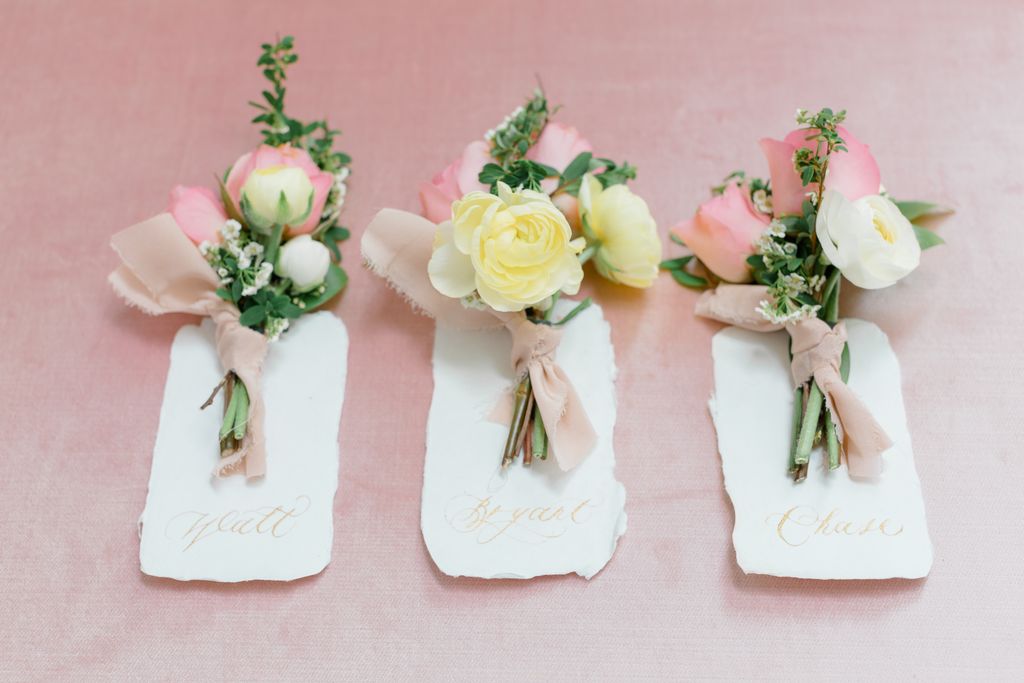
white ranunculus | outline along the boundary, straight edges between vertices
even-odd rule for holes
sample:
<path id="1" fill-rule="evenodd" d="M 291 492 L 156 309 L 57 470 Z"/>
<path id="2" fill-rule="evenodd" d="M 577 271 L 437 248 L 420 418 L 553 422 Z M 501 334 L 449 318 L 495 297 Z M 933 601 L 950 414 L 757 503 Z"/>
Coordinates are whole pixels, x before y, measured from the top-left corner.
<path id="1" fill-rule="evenodd" d="M 281 247 L 276 266 L 276 270 L 279 275 L 292 280 L 292 290 L 299 293 L 310 291 L 324 282 L 331 260 L 330 252 L 324 244 L 313 239 L 308 235 L 300 235 L 289 240 Z"/>
<path id="2" fill-rule="evenodd" d="M 851 283 L 866 289 L 877 289 L 890 286 L 913 271 L 919 265 L 921 250 L 912 225 L 893 202 L 881 195 L 869 195 L 852 202 L 839 192 L 827 190 L 818 211 L 815 228 L 817 236 L 827 257 Z"/>
<path id="3" fill-rule="evenodd" d="M 246 180 L 241 190 L 241 199 L 243 212 L 253 227 L 259 230 L 266 230 L 275 225 L 299 225 L 308 218 L 312 204 L 314 189 L 309 177 L 302 168 L 279 165 L 254 170 Z"/>

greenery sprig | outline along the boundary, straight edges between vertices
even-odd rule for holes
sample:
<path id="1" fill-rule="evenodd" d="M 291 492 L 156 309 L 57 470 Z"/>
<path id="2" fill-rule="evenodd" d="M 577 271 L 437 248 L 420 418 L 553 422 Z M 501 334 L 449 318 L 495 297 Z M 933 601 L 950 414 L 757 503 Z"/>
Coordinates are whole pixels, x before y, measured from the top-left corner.
<path id="1" fill-rule="evenodd" d="M 265 103 L 251 101 L 250 105 L 262 112 L 251 121 L 265 125 L 261 132 L 265 143 L 272 146 L 287 144 L 305 149 L 321 169 L 330 173 L 337 173 L 351 162 L 349 155 L 334 150 L 335 138 L 341 132 L 331 128 L 326 119 L 304 123 L 297 119 L 288 116 L 285 112 L 285 104 L 287 68 L 298 61 L 298 55 L 293 52 L 294 40 L 292 36 L 286 36 L 274 43 L 265 43 L 261 45 L 263 51 L 256 64 L 263 67 L 263 74 L 270 84 L 271 89 L 261 92 Z"/>

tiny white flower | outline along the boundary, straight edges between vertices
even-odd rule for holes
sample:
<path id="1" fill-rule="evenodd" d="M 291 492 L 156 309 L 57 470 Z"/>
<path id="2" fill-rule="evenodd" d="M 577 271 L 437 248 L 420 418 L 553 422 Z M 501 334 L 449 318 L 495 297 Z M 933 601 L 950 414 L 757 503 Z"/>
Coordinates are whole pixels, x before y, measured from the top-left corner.
<path id="1" fill-rule="evenodd" d="M 222 278 L 224 278 L 228 276 L 228 272 L 226 268 L 222 267 L 220 267 L 217 271 L 218 275 Z"/>
<path id="2" fill-rule="evenodd" d="M 243 288 L 242 292 L 243 296 L 253 296 L 259 291 L 257 287 L 251 285 Z"/>
<path id="3" fill-rule="evenodd" d="M 199 244 L 198 248 L 200 252 L 204 257 L 208 255 L 212 247 L 212 245 L 209 241 L 205 240 Z"/>
<path id="4" fill-rule="evenodd" d="M 241 229 L 241 224 L 237 221 L 233 219 L 228 219 L 222 227 L 221 230 L 222 235 L 229 243 L 235 241 L 239 237 Z"/>

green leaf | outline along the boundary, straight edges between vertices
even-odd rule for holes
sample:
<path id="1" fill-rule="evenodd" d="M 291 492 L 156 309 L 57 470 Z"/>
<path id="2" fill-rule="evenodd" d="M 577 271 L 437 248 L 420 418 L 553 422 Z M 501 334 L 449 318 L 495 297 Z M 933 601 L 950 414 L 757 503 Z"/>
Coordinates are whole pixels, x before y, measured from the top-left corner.
<path id="1" fill-rule="evenodd" d="M 229 302 L 234 302 L 234 300 L 231 291 L 225 288 L 221 287 L 216 290 L 217 296 L 222 299 Z"/>
<path id="2" fill-rule="evenodd" d="M 669 260 L 664 260 L 659 264 L 659 268 L 665 270 L 683 269 L 694 257 L 694 255 L 689 255 Z"/>
<path id="3" fill-rule="evenodd" d="M 673 269 L 669 271 L 675 281 L 681 285 L 689 288 L 698 289 L 702 289 L 708 287 L 708 280 L 694 275 L 682 269 Z"/>
<path id="4" fill-rule="evenodd" d="M 228 218 L 236 220 L 245 227 L 246 223 L 239 210 L 235 205 L 228 192 L 224 182 L 219 178 L 217 178 L 221 200 Z"/>
<path id="5" fill-rule="evenodd" d="M 673 232 L 669 234 L 670 241 L 676 244 L 684 247 L 686 246 L 684 242 L 678 235 Z"/>
<path id="6" fill-rule="evenodd" d="M 309 312 L 324 304 L 338 293 L 346 286 L 348 279 L 346 272 L 336 264 L 332 263 L 329 267 L 324 283 L 325 291 L 321 294 L 314 293 L 302 299 L 305 304 L 304 312 Z"/>
<path id="7" fill-rule="evenodd" d="M 900 210 L 907 219 L 912 222 L 923 217 L 952 213 L 951 209 L 934 203 L 919 201 L 896 201 L 895 203 Z"/>
<path id="8" fill-rule="evenodd" d="M 244 326 L 249 327 L 253 327 L 263 322 L 266 317 L 266 309 L 261 305 L 255 305 L 242 312 L 239 318 L 239 323 Z"/>
<path id="9" fill-rule="evenodd" d="M 922 250 L 926 250 L 932 247 L 945 244 L 944 240 L 933 231 L 914 224 L 913 226 L 916 238 Z"/>
<path id="10" fill-rule="evenodd" d="M 562 174 L 562 178 L 566 181 L 571 181 L 581 177 L 590 169 L 590 162 L 593 156 L 591 152 L 582 152 L 574 158 L 566 168 Z"/>

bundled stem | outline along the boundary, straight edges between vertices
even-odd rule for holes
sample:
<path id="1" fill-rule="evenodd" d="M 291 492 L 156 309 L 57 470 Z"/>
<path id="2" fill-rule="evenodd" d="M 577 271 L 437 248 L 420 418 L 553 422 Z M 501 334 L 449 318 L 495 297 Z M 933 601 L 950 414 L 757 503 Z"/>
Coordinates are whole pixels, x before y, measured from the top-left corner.
<path id="1" fill-rule="evenodd" d="M 246 434 L 250 407 L 250 402 L 248 392 L 243 382 L 233 371 L 229 371 L 222 380 L 214 389 L 200 409 L 205 409 L 211 405 L 219 391 L 224 390 L 224 413 L 219 433 L 221 457 L 227 457 L 231 455 L 238 449 Z"/>

